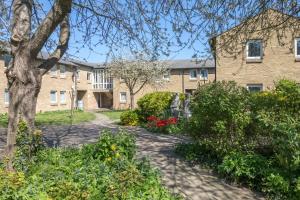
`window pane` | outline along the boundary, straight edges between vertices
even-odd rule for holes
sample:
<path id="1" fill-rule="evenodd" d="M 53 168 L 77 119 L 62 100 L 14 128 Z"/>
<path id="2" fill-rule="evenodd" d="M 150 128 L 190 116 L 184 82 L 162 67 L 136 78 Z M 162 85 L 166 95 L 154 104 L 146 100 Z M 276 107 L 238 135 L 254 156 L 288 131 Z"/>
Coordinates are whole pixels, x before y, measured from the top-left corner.
<path id="1" fill-rule="evenodd" d="M 300 39 L 297 39 L 297 48 L 296 46 L 297 50 L 296 55 L 299 55 L 300 57 Z"/>
<path id="2" fill-rule="evenodd" d="M 51 91 L 50 94 L 50 101 L 52 102 L 56 102 L 56 91 Z"/>
<path id="3" fill-rule="evenodd" d="M 126 93 L 125 92 L 121 92 L 120 95 L 120 101 L 125 102 L 126 102 L 127 98 L 126 97 Z"/>
<path id="4" fill-rule="evenodd" d="M 248 44 L 248 57 L 260 57 L 261 55 L 261 41 L 249 41 Z"/>
<path id="5" fill-rule="evenodd" d="M 251 92 L 258 92 L 262 91 L 262 84 L 258 84 L 256 85 L 247 85 L 248 90 Z"/>
<path id="6" fill-rule="evenodd" d="M 4 103 L 7 104 L 9 103 L 9 93 L 8 89 L 5 89 L 4 94 Z"/>
<path id="7" fill-rule="evenodd" d="M 65 74 L 65 72 L 66 70 L 64 65 L 60 65 L 60 74 Z"/>
<path id="8" fill-rule="evenodd" d="M 190 73 L 190 78 L 197 78 L 197 71 L 195 70 L 191 70 Z"/>
<path id="9" fill-rule="evenodd" d="M 208 70 L 204 69 L 203 68 L 200 72 L 201 78 L 206 79 L 208 78 Z"/>
<path id="10" fill-rule="evenodd" d="M 65 103 L 66 101 L 65 93 L 67 93 L 65 91 L 61 91 L 60 94 L 60 101 L 61 103 Z"/>

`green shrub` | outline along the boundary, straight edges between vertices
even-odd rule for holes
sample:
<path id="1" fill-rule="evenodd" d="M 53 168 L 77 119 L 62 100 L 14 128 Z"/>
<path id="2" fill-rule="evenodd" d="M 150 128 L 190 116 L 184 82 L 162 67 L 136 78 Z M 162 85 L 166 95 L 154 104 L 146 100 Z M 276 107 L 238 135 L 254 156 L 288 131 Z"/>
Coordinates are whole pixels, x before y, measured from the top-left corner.
<path id="1" fill-rule="evenodd" d="M 266 177 L 264 181 L 264 185 L 263 190 L 265 192 L 273 199 L 290 199 L 293 197 L 288 197 L 289 195 L 290 186 L 289 183 L 285 178 L 278 174 L 271 173 L 271 174 Z M 295 199 L 297 198 L 292 198 Z"/>
<path id="2" fill-rule="evenodd" d="M 244 88 L 239 86 L 234 82 L 217 82 L 215 83 L 205 84 L 197 89 L 192 99 L 191 106 L 192 115 L 191 120 L 191 130 L 194 136 L 200 138 L 206 138 L 215 144 L 215 148 L 221 153 L 225 153 L 234 149 L 239 149 L 243 147 L 245 136 L 245 128 L 250 124 L 249 100 L 248 102 L 249 92 Z"/>
<path id="3" fill-rule="evenodd" d="M 261 181 L 264 176 L 268 173 L 268 171 L 270 164 L 268 160 L 262 156 L 252 153 L 232 152 L 230 153 L 224 157 L 223 161 L 218 167 L 218 171 L 219 173 L 227 178 L 236 182 L 245 183 L 252 187 L 254 187 L 257 189 L 261 187 Z"/>
<path id="4" fill-rule="evenodd" d="M 14 199 L 23 200 L 31 199 L 36 200 L 45 199 L 62 199 L 71 200 L 76 199 L 80 200 L 95 199 L 107 200 L 118 199 L 137 199 L 141 200 L 152 199 L 180 199 L 171 195 L 168 190 L 163 187 L 157 171 L 150 167 L 149 162 L 144 160 L 138 161 L 134 159 L 135 149 L 135 140 L 133 136 L 127 133 L 112 133 L 106 130 L 100 137 L 98 141 L 94 144 L 86 145 L 80 148 L 46 148 L 37 152 L 36 159 L 26 172 L 7 173 L 0 169 L 0 200 L 16 200 Z"/>
<path id="5" fill-rule="evenodd" d="M 124 111 L 120 116 L 120 123 L 123 125 L 135 126 L 138 125 L 138 121 L 139 121 L 137 112 L 132 110 L 127 110 L 129 111 Z"/>
<path id="6" fill-rule="evenodd" d="M 153 92 L 155 93 L 151 93 L 147 94 L 138 100 L 137 104 L 138 106 L 138 112 L 140 120 L 144 122 L 146 121 L 147 117 L 151 116 L 155 116 L 159 117 L 166 114 L 166 112 L 170 112 L 170 105 L 171 105 L 174 94 L 170 92 Z"/>

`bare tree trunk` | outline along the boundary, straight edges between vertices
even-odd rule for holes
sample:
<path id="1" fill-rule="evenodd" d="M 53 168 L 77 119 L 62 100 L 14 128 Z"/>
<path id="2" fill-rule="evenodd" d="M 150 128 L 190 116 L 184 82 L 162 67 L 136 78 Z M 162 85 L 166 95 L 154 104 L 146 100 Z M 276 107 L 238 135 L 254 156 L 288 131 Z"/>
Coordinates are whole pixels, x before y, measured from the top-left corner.
<path id="1" fill-rule="evenodd" d="M 13 0 L 13 19 L 11 41 L 11 47 L 12 61 L 9 67 L 6 71 L 6 75 L 8 80 L 10 99 L 9 112 L 9 119 L 7 135 L 7 139 L 6 156 L 8 160 L 6 168 L 10 171 L 14 171 L 13 164 L 16 142 L 16 137 L 19 119 L 21 117 L 27 124 L 31 134 L 34 130 L 34 122 L 36 111 L 37 98 L 41 87 L 42 76 L 54 66 L 64 54 L 67 49 L 70 34 L 69 17 L 68 17 L 71 10 L 72 0 L 56 0 L 53 6 L 43 21 L 39 25 L 34 34 L 31 34 L 31 21 L 33 0 Z M 48 59 L 42 62 L 41 64 L 37 62 L 37 55 L 42 49 L 45 43 L 58 25 L 60 25 L 60 30 L 59 43 L 56 49 L 50 54 Z"/>
<path id="2" fill-rule="evenodd" d="M 133 110 L 134 108 L 134 93 L 132 92 L 130 92 L 130 110 Z"/>

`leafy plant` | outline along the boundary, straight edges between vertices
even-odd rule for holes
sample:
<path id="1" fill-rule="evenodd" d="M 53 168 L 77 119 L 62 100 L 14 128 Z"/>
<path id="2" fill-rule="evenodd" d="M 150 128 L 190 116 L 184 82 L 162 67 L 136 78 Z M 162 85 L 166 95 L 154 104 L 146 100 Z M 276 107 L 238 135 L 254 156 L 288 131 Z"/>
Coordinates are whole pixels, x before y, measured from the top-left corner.
<path id="1" fill-rule="evenodd" d="M 137 112 L 134 110 L 127 110 L 129 111 L 125 111 L 121 113 L 120 118 L 120 123 L 123 125 L 135 126 L 139 124 L 138 123 L 139 121 Z"/>

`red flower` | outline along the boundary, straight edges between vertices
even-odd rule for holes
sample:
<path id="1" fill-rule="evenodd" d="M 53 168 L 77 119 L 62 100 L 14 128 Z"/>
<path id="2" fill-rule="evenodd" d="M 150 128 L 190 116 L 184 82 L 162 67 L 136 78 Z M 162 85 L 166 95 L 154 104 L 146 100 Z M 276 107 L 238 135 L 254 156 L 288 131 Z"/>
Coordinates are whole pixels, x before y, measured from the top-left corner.
<path id="1" fill-rule="evenodd" d="M 173 117 L 171 118 L 169 118 L 168 121 L 169 124 L 176 124 L 178 120 L 176 119 L 178 118 Z"/>
<path id="2" fill-rule="evenodd" d="M 168 125 L 168 121 L 166 120 L 160 120 L 156 122 L 156 126 L 159 127 L 163 127 L 167 125 Z"/>
<path id="3" fill-rule="evenodd" d="M 158 120 L 158 118 L 154 116 L 150 116 L 146 119 L 149 121 L 154 121 Z"/>

